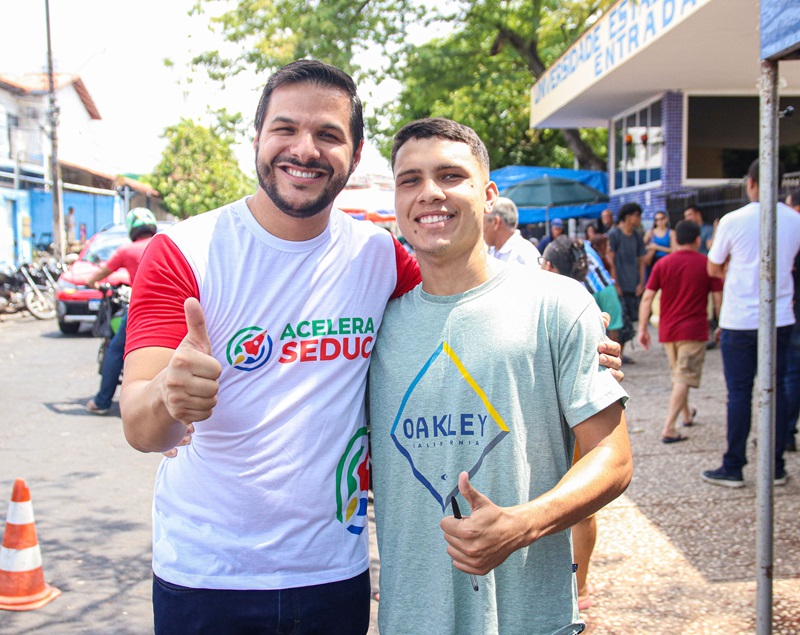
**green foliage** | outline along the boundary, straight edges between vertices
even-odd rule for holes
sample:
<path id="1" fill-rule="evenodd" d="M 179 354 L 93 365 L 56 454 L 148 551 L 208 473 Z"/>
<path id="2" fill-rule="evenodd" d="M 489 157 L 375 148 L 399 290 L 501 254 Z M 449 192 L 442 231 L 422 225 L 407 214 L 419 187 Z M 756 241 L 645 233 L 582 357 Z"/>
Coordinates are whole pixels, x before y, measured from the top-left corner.
<path id="1" fill-rule="evenodd" d="M 271 71 L 299 58 L 309 57 L 330 63 L 356 76 L 360 70 L 353 61 L 355 55 L 371 47 L 392 48 L 402 44 L 409 24 L 423 20 L 424 9 L 412 0 L 375 1 L 367 0 L 239 0 L 233 8 L 211 18 L 211 26 L 223 36 L 233 53 L 228 56 L 218 50 L 204 53 L 194 58 L 193 64 L 205 66 L 213 78 L 222 80 L 247 68 L 257 71 Z M 193 11 L 197 14 L 204 13 L 206 5 L 213 5 L 215 0 L 197 0 Z"/>
<path id="2" fill-rule="evenodd" d="M 167 143 L 161 160 L 152 174 L 144 180 L 161 193 L 165 209 L 182 219 L 202 213 L 238 199 L 254 190 L 255 183 L 242 172 L 232 150 L 237 123 L 241 126 L 241 114 L 230 116 L 224 111 L 219 111 L 216 125 L 210 129 L 186 119 L 166 129 L 164 133 Z"/>
<path id="3" fill-rule="evenodd" d="M 234 53 L 227 57 L 218 51 L 205 52 L 192 61 L 206 68 L 212 77 L 221 80 L 246 68 L 269 72 L 297 58 L 309 57 L 326 61 L 351 73 L 356 80 L 392 78 L 401 84 L 400 98 L 390 104 L 373 104 L 374 114 L 367 118 L 368 132 L 388 157 L 393 132 L 404 123 L 426 116 L 446 116 L 471 126 L 488 142 L 493 166 L 523 163 L 572 167 L 574 155 L 588 156 L 599 164 L 606 152 L 606 130 L 563 133 L 555 130 L 532 130 L 528 128 L 531 84 L 614 0 L 493 0 L 433 2 L 422 3 L 406 0 L 238 0 L 233 8 L 211 19 L 212 27 L 218 29 Z M 422 45 L 410 44 L 409 34 L 411 25 L 435 25 L 444 36 Z M 194 11 L 200 13 L 214 0 L 198 0 Z M 378 69 L 372 63 L 381 54 L 390 64 Z M 435 7 L 446 6 L 446 12 Z"/>

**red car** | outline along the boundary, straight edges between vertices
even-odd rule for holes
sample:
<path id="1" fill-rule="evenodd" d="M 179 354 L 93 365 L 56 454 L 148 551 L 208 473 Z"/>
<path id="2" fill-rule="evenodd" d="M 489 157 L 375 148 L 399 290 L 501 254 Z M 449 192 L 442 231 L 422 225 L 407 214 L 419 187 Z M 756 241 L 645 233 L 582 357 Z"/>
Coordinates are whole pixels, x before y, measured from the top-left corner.
<path id="1" fill-rule="evenodd" d="M 62 333 L 71 334 L 77 333 L 82 323 L 92 323 L 96 321 L 102 296 L 100 291 L 85 286 L 86 281 L 108 260 L 117 248 L 124 244 L 130 243 L 128 232 L 124 224 L 112 226 L 93 235 L 85 245 L 72 265 L 57 280 L 57 314 L 58 326 Z M 122 268 L 109 275 L 106 281 L 113 285 L 130 285 L 130 278 L 126 269 Z M 172 223 L 158 222 L 159 229 L 163 229 Z"/>

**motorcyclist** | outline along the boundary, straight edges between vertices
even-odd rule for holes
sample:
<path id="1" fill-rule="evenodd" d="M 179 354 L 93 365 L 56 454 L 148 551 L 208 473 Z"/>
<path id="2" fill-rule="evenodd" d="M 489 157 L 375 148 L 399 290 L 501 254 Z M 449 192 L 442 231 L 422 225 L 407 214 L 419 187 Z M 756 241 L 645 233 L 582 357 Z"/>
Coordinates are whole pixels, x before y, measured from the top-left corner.
<path id="1" fill-rule="evenodd" d="M 130 275 L 130 281 L 132 285 L 142 256 L 151 239 L 157 232 L 156 218 L 148 208 L 139 207 L 131 210 L 126 217 L 126 224 L 131 242 L 118 248 L 104 265 L 85 282 L 87 287 L 98 288 L 99 283 L 110 274 L 120 268 L 125 267 Z M 125 346 L 127 319 L 127 313 L 123 318 L 117 332 L 110 342 L 103 361 L 100 387 L 98 393 L 86 403 L 85 408 L 90 414 L 101 415 L 108 414 L 123 366 L 123 358 Z"/>

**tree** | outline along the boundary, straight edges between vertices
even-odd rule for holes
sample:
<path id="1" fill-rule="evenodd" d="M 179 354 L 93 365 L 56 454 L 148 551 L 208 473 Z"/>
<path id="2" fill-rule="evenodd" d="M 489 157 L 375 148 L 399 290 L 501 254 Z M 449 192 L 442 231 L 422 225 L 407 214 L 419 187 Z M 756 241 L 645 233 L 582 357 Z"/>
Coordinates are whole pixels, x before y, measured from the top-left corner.
<path id="1" fill-rule="evenodd" d="M 493 163 L 499 166 L 520 161 L 569 166 L 573 155 L 582 167 L 605 170 L 605 131 L 535 130 L 528 129 L 529 88 L 588 25 L 595 21 L 614 0 L 450 0 L 448 14 L 407 0 L 238 0 L 235 7 L 210 20 L 236 52 L 228 58 L 216 50 L 197 56 L 193 61 L 219 80 L 248 67 L 268 71 L 301 57 L 319 58 L 352 73 L 360 82 L 366 75 L 378 80 L 389 76 L 403 86 L 397 103 L 377 106 L 382 116 L 369 116 L 367 126 L 386 154 L 390 133 L 403 123 L 422 116 L 447 116 L 472 126 L 491 146 Z M 437 24 L 449 35 L 422 45 L 408 44 L 411 25 Z M 384 70 L 367 66 L 378 49 L 390 63 Z M 198 13 L 211 0 L 196 0 Z"/>
<path id="2" fill-rule="evenodd" d="M 241 124 L 241 115 L 231 116 L 222 110 L 217 115 L 217 123 L 211 130 L 188 119 L 165 129 L 164 136 L 168 141 L 160 162 L 146 181 L 162 194 L 165 209 L 182 219 L 202 213 L 238 199 L 254 190 L 256 184 L 241 171 L 232 149 L 237 129 Z"/>

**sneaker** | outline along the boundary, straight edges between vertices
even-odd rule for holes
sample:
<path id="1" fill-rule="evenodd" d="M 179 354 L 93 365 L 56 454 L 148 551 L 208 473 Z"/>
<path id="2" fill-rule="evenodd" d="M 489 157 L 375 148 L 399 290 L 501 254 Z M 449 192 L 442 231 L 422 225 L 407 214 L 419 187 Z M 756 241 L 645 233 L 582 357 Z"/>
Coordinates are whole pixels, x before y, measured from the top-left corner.
<path id="1" fill-rule="evenodd" d="M 742 476 L 730 473 L 723 466 L 715 470 L 709 470 L 702 472 L 701 477 L 704 480 L 710 483 L 732 488 L 739 488 L 744 487 L 744 482 Z"/>
<path id="2" fill-rule="evenodd" d="M 774 480 L 774 486 L 781 486 L 787 484 L 788 476 L 785 469 L 776 473 Z"/>
<path id="3" fill-rule="evenodd" d="M 85 410 L 90 413 L 96 415 L 107 415 L 111 408 L 99 408 L 95 403 L 94 399 L 90 399 L 85 405 Z"/>

